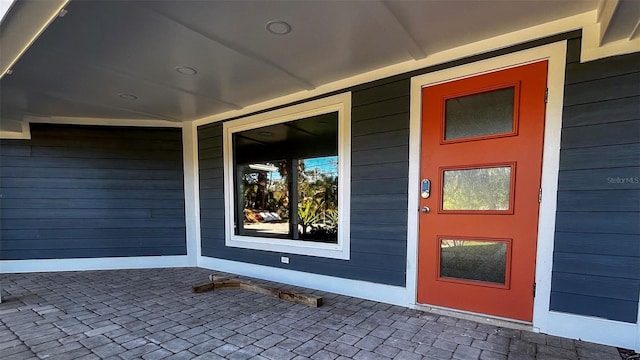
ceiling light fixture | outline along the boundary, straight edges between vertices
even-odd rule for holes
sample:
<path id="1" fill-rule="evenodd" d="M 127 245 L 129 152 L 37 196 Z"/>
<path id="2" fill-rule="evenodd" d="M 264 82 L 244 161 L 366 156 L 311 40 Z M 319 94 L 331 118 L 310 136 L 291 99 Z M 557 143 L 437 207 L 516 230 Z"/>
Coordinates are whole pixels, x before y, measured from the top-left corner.
<path id="1" fill-rule="evenodd" d="M 126 100 L 134 101 L 138 99 L 138 96 L 137 96 L 133 94 L 126 93 L 122 93 L 118 95 L 118 96 L 123 99 Z"/>
<path id="2" fill-rule="evenodd" d="M 271 33 L 277 35 L 284 35 L 289 34 L 292 30 L 292 28 L 290 24 L 284 21 L 278 20 L 276 21 L 271 21 L 267 22 L 266 27 L 267 30 Z"/>
<path id="3" fill-rule="evenodd" d="M 179 73 L 185 75 L 193 75 L 197 74 L 197 70 L 193 68 L 184 66 L 179 66 L 174 69 Z"/>

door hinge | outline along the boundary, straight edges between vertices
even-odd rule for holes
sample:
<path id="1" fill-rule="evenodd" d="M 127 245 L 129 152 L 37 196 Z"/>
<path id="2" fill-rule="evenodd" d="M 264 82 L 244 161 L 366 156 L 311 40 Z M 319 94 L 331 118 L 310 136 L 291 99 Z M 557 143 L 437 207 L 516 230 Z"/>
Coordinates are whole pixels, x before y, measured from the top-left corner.
<path id="1" fill-rule="evenodd" d="M 548 101 L 548 89 L 547 87 L 545 91 L 544 102 L 547 103 Z"/>
<path id="2" fill-rule="evenodd" d="M 535 297 L 536 291 L 536 284 L 534 281 L 533 286 L 533 297 Z"/>
<path id="3" fill-rule="evenodd" d="M 539 203 L 541 203 L 542 197 L 542 188 L 539 188 L 539 195 L 538 199 Z"/>

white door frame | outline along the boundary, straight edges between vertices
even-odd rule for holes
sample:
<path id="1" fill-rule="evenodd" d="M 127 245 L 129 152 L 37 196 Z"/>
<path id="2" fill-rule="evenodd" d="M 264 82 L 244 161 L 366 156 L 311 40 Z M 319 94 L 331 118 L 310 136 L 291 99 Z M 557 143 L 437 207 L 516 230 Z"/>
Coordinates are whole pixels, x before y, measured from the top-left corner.
<path id="1" fill-rule="evenodd" d="M 548 60 L 548 76 L 547 83 L 549 94 L 546 110 L 542 178 L 541 182 L 543 190 L 539 213 L 536 271 L 536 297 L 534 303 L 533 323 L 536 328 L 547 320 L 541 314 L 548 313 L 555 223 L 556 202 L 562 116 L 562 109 L 566 55 L 566 40 L 556 43 L 505 55 L 414 77 L 411 83 L 411 106 L 409 156 L 409 190 L 408 233 L 407 290 L 409 304 L 416 304 L 417 284 L 419 186 L 421 127 L 421 91 L 424 87 L 475 76 L 542 60 Z"/>
<path id="2" fill-rule="evenodd" d="M 407 261 L 407 305 L 415 307 L 419 307 L 416 301 L 417 287 L 419 183 L 421 128 L 421 91 L 423 87 L 452 81 L 543 60 L 548 60 L 548 73 L 547 77 L 548 97 L 545 118 L 542 177 L 542 200 L 540 204 L 539 214 L 535 276 L 536 284 L 532 324 L 533 330 L 555 335 L 637 349 L 640 345 L 640 325 L 632 324 L 592 317 L 550 311 L 550 300 L 559 167 L 567 41 L 560 41 L 555 43 L 492 58 L 460 66 L 418 76 L 412 78 L 411 89 L 408 200 Z"/>

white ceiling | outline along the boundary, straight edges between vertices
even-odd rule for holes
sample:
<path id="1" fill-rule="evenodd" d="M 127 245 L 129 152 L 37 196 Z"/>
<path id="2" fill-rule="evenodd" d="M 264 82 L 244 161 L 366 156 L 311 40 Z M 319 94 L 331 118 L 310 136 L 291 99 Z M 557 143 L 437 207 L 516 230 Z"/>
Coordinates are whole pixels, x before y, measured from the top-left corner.
<path id="1" fill-rule="evenodd" d="M 168 120 L 177 122 L 191 120 L 242 108 L 270 99 L 314 88 L 345 78 L 402 62 L 421 59 L 442 51 L 532 26 L 596 10 L 600 4 L 596 0 L 532 1 L 505 0 L 460 1 L 95 1 L 74 0 L 65 5 L 66 15 L 55 19 L 11 67 L 12 72 L 0 80 L 0 119 L 22 120 L 26 117 L 46 117 Z M 611 42 L 628 35 L 636 36 L 640 1 L 631 0 L 622 11 L 620 5 L 611 20 L 621 25 L 606 34 Z M 3 21 L 3 26 L 28 21 L 23 8 L 30 5 L 28 1 L 14 3 Z M 291 34 L 275 35 L 266 31 L 266 24 L 276 19 L 291 24 Z M 198 70 L 196 75 L 183 75 L 174 70 L 181 65 Z M 120 98 L 122 94 L 136 95 L 136 100 Z"/>

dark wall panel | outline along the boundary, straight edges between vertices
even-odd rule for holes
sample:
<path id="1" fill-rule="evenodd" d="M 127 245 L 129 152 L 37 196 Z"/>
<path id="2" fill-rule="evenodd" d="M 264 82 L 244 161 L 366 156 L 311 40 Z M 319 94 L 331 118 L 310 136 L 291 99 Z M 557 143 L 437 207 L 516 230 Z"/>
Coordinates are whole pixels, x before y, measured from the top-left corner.
<path id="1" fill-rule="evenodd" d="M 0 259 L 6 260 L 143 256 L 186 255 L 181 131 L 177 129 L 159 129 L 32 124 L 32 140 L 1 140 L 0 146 Z"/>
<path id="2" fill-rule="evenodd" d="M 609 124 L 613 118 L 617 122 L 621 122 L 640 119 L 640 96 L 625 97 L 625 98 L 571 106 L 564 109 L 563 114 L 563 127 L 566 131 L 573 127 L 579 127 L 587 125 L 600 124 Z"/>
<path id="3" fill-rule="evenodd" d="M 591 295 L 587 296 L 570 293 L 555 291 L 551 297 L 550 306 L 552 310 L 569 313 L 593 316 L 617 321 L 630 322 L 629 319 L 637 314 L 637 309 L 638 305 L 637 301 L 626 301 L 601 297 L 596 297 Z"/>
<path id="4" fill-rule="evenodd" d="M 624 166 L 626 167 L 613 168 L 591 169 L 568 170 L 562 171 L 562 175 L 559 179 L 558 190 L 591 190 L 595 189 L 602 190 L 640 190 L 640 183 L 633 181 L 637 178 L 640 179 L 640 166 Z"/>
<path id="5" fill-rule="evenodd" d="M 595 295 L 602 298 L 608 298 L 633 302 L 637 297 L 633 287 L 628 286 L 628 279 L 603 276 L 568 273 L 558 272 L 554 272 L 552 286 L 558 287 L 562 287 L 567 293 L 571 293 L 579 295 L 594 296 Z M 594 290 L 584 291 L 593 287 Z M 640 280 L 632 281 L 637 284 Z"/>
<path id="6" fill-rule="evenodd" d="M 602 276 L 620 279 L 625 279 L 640 280 L 640 263 L 635 256 L 615 256 L 615 262 L 611 261 L 611 256 L 603 256 L 599 254 L 565 253 L 557 252 L 554 256 L 554 270 L 561 272 L 588 275 Z M 637 281 L 633 281 L 629 283 L 637 286 Z M 632 286 L 631 288 L 637 290 L 637 287 Z"/>
<path id="7" fill-rule="evenodd" d="M 593 316 L 633 323 L 637 321 L 640 284 L 640 191 L 640 54 L 623 55 L 585 63 L 578 63 L 579 39 L 570 40 L 566 77 L 560 163 L 559 183 L 551 300 L 551 309 L 576 314 Z"/>
<path id="8" fill-rule="evenodd" d="M 637 142 L 640 131 L 640 120 L 629 120 L 617 122 L 600 124 L 595 124 L 588 126 L 581 126 L 565 128 L 562 134 L 564 149 L 627 144 L 632 144 Z M 597 133 L 599 136 L 592 136 Z"/>
<path id="9" fill-rule="evenodd" d="M 624 212 L 630 211 L 631 212 L 637 211 L 640 200 L 640 190 L 628 190 L 624 191 L 612 190 L 595 190 L 573 191 L 567 190 L 564 195 L 558 199 L 558 211 L 567 212 L 613 212 L 617 211 Z"/>

